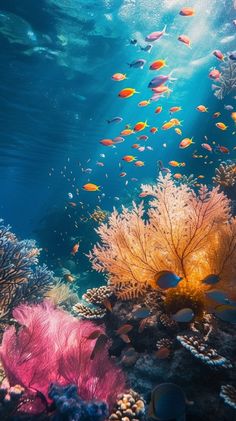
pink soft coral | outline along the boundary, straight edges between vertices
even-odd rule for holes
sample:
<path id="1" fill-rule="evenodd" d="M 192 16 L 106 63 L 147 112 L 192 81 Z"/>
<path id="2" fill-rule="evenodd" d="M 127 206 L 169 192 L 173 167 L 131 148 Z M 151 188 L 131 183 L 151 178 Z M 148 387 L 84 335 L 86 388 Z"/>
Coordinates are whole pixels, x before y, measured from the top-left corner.
<path id="1" fill-rule="evenodd" d="M 17 334 L 14 327 L 10 327 L 4 334 L 2 344 L 0 348 L 0 357 L 9 381 L 10 385 L 20 384 L 28 390 L 36 390 L 40 392 L 48 399 L 47 394 L 49 385 L 55 382 L 62 385 L 67 385 L 73 383 L 78 386 L 78 392 L 82 399 L 87 400 L 95 399 L 105 401 L 112 406 L 118 394 L 125 389 L 124 375 L 108 357 L 108 344 L 97 352 L 95 357 L 92 361 L 90 357 L 95 345 L 95 340 L 87 339 L 94 330 L 98 330 L 103 334 L 105 329 L 101 326 L 97 326 L 90 322 L 77 320 L 62 310 L 56 309 L 47 301 L 42 304 L 33 306 L 21 305 L 14 310 L 13 316 L 22 326 Z"/>

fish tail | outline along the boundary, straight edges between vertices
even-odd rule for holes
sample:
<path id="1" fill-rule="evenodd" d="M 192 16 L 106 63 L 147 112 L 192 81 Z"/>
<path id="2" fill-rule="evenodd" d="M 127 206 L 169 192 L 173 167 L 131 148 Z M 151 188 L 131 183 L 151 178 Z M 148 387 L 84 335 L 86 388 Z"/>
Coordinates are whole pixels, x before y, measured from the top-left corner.
<path id="1" fill-rule="evenodd" d="M 164 33 L 162 34 L 168 36 L 169 35 L 166 31 L 167 25 L 165 25 L 162 32 Z"/>

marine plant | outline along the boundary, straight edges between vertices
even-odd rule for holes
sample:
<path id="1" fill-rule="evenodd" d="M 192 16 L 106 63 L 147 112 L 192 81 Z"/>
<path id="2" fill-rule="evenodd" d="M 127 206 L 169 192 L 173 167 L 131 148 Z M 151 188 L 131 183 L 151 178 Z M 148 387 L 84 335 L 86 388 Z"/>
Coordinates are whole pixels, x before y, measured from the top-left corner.
<path id="1" fill-rule="evenodd" d="M 94 332 L 99 335 L 104 333 L 104 327 L 96 326 L 91 322 L 78 320 L 62 310 L 54 308 L 50 302 L 46 302 L 31 306 L 23 304 L 13 310 L 13 316 L 20 326 L 18 333 L 13 325 L 5 331 L 0 349 L 0 357 L 10 386 L 18 385 L 23 386 L 27 394 L 34 392 L 38 395 L 43 396 L 45 401 L 51 402 L 48 396 L 48 387 L 53 383 L 63 386 L 74 384 L 78 388 L 81 399 L 88 401 L 96 400 L 103 401 L 109 405 L 113 405 L 118 394 L 125 389 L 125 382 L 123 373 L 114 364 L 109 358 L 108 353 L 109 342 L 97 348 L 93 359 L 91 355 L 95 347 L 97 335 L 93 336 Z M 37 412 L 38 404 L 31 404 L 32 411 Z"/>
<path id="2" fill-rule="evenodd" d="M 218 168 L 215 169 L 215 174 L 213 178 L 212 179 L 214 183 L 219 185 L 223 188 L 232 187 L 236 184 L 236 166 L 235 162 L 229 161 L 225 161 L 227 162 L 221 162 Z"/>
<path id="3" fill-rule="evenodd" d="M 31 240 L 25 240 L 19 241 L 15 235 L 10 230 L 10 226 L 5 226 L 2 219 L 0 222 L 0 321 L 3 322 L 9 315 L 14 307 L 23 301 L 37 301 L 41 295 L 49 288 L 52 282 L 52 274 L 45 265 L 41 266 L 36 266 L 38 263 L 38 258 L 40 251 L 36 246 L 35 242 Z"/>
<path id="4" fill-rule="evenodd" d="M 212 89 L 214 90 L 214 94 L 218 99 L 222 100 L 223 98 L 231 93 L 235 92 L 236 88 L 236 65 L 235 61 L 231 60 L 229 56 L 229 55 L 225 57 L 224 61 L 220 67 L 221 68 L 221 72 L 219 80 L 217 80 L 218 85 L 212 85 Z"/>
<path id="5" fill-rule="evenodd" d="M 102 242 L 97 244 L 88 255 L 94 269 L 109 274 L 109 284 L 114 290 L 117 296 L 122 299 L 130 299 L 146 293 L 147 285 L 157 289 L 155 278 L 158 273 L 163 270 L 170 270 L 183 278 L 178 287 L 183 290 L 190 288 L 197 289 L 202 287 L 202 280 L 210 274 L 219 274 L 223 286 L 233 282 L 236 274 L 236 268 L 233 263 L 236 257 L 236 219 L 231 216 L 230 209 L 230 200 L 216 187 L 210 190 L 202 184 L 197 192 L 185 183 L 176 185 L 169 173 L 164 177 L 160 175 L 156 185 L 142 185 L 142 197 L 152 196 L 146 215 L 143 202 L 137 206 L 134 202 L 132 209 L 123 208 L 120 214 L 115 208 L 106 224 L 101 224 L 97 230 Z"/>

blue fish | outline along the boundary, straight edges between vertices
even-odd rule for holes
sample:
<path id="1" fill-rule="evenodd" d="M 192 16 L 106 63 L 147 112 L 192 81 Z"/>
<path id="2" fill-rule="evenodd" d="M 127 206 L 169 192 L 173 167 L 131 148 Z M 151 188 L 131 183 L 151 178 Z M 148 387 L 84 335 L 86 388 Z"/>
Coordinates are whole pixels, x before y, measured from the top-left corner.
<path id="1" fill-rule="evenodd" d="M 143 319 L 149 317 L 151 313 L 149 309 L 147 308 L 141 308 L 132 312 L 132 316 L 138 319 Z"/>
<path id="2" fill-rule="evenodd" d="M 213 285 L 219 282 L 220 280 L 220 279 L 219 275 L 213 274 L 211 274 L 207 276 L 202 280 L 203 285 L 204 284 L 211 285 Z"/>
<path id="3" fill-rule="evenodd" d="M 231 53 L 230 52 L 229 59 L 235 61 L 236 59 L 236 51 L 235 51 Z"/>
<path id="4" fill-rule="evenodd" d="M 177 314 L 172 315 L 172 319 L 177 322 L 183 323 L 187 323 L 191 322 L 194 317 L 194 313 L 192 309 L 190 308 L 185 308 L 180 310 L 176 313 Z"/>
<path id="5" fill-rule="evenodd" d="M 150 53 L 150 52 L 153 47 L 153 45 L 149 44 L 145 45 L 147 46 L 141 47 L 140 48 L 141 50 L 146 52 Z"/>
<path id="6" fill-rule="evenodd" d="M 173 272 L 169 271 L 165 270 L 167 271 L 161 271 L 156 275 L 155 280 L 158 287 L 164 290 L 171 288 L 176 287 L 182 279 L 182 278 L 177 275 Z"/>
<path id="7" fill-rule="evenodd" d="M 107 120 L 108 125 L 109 124 L 114 123 L 119 123 L 123 121 L 123 118 L 121 117 L 115 117 L 109 120 Z"/>
<path id="8" fill-rule="evenodd" d="M 173 72 L 173 71 L 168 75 L 160 75 L 153 78 L 150 82 L 148 86 L 148 88 L 155 88 L 161 86 L 167 82 L 167 81 L 171 81 L 176 80 L 176 78 L 172 78 L 171 75 Z"/>
<path id="9" fill-rule="evenodd" d="M 127 64 L 132 68 L 140 68 L 142 69 L 146 63 L 146 60 L 142 59 L 139 59 L 135 60 L 130 63 Z"/>
<path id="10" fill-rule="evenodd" d="M 206 296 L 210 299 L 215 301 L 220 304 L 224 304 L 229 303 L 229 300 L 226 293 L 222 291 L 215 289 L 213 289 L 206 292 L 205 293 Z"/>
<path id="11" fill-rule="evenodd" d="M 219 305 L 221 306 L 217 306 L 214 311 L 215 316 L 224 321 L 232 323 L 236 323 L 236 307 L 232 305 Z"/>
<path id="12" fill-rule="evenodd" d="M 160 421 L 169 420 L 184 421 L 185 419 L 186 406 L 187 402 L 185 395 L 183 391 L 179 386 L 172 383 L 162 383 L 157 386 L 152 392 L 151 399 L 148 410 L 148 418 Z"/>

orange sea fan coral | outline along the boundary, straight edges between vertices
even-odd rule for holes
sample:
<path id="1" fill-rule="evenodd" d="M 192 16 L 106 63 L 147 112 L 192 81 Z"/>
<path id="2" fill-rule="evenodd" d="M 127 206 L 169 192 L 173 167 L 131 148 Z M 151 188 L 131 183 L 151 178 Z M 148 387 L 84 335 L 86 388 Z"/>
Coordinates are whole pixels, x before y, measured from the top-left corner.
<path id="1" fill-rule="evenodd" d="M 122 298 L 132 298 L 144 293 L 147 285 L 155 286 L 155 274 L 161 270 L 172 270 L 185 279 L 184 286 L 191 282 L 191 287 L 201 285 L 200 281 L 206 276 L 212 273 L 220 274 L 228 283 L 236 270 L 232 263 L 236 257 L 236 239 L 235 235 L 236 225 L 235 219 L 230 216 L 230 200 L 216 187 L 209 191 L 206 186 L 202 185 L 197 193 L 189 186 L 185 184 L 176 185 L 170 174 L 164 177 L 160 175 L 156 185 L 141 185 L 143 192 L 153 197 L 149 204 L 147 215 L 148 218 L 144 218 L 144 207 L 141 203 L 138 207 L 134 202 L 132 210 L 123 209 L 120 215 L 115 209 L 109 219 L 107 224 L 102 224 L 97 231 L 101 238 L 103 244 L 97 244 L 89 254 L 94 269 L 109 273 L 109 284 L 114 287 L 118 296 Z"/>

